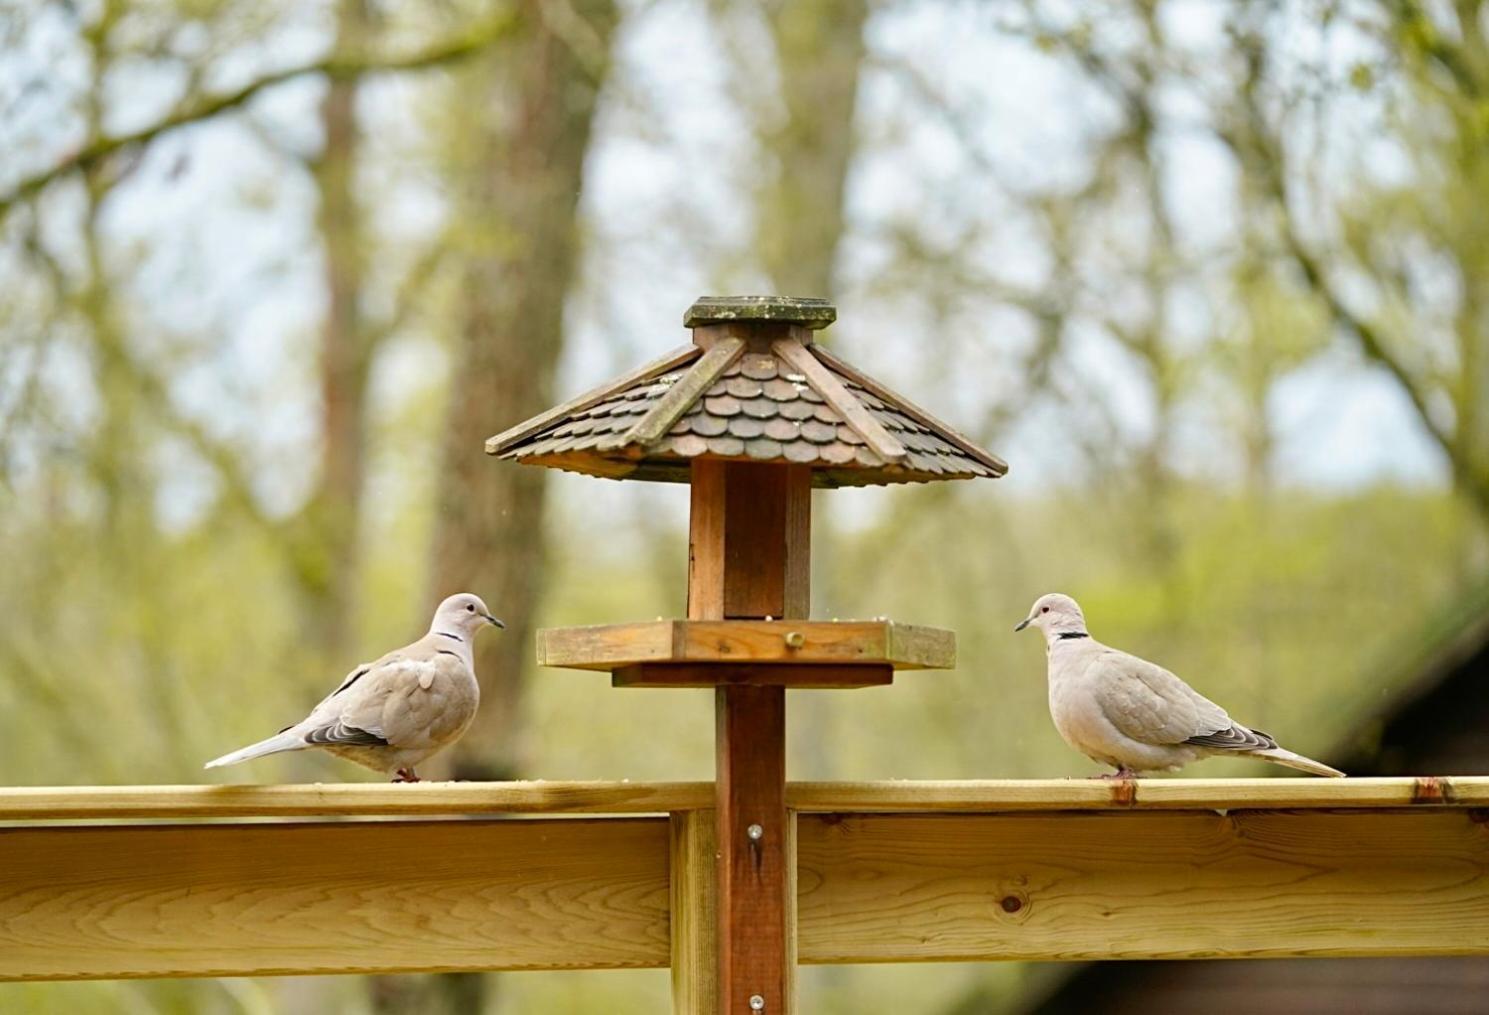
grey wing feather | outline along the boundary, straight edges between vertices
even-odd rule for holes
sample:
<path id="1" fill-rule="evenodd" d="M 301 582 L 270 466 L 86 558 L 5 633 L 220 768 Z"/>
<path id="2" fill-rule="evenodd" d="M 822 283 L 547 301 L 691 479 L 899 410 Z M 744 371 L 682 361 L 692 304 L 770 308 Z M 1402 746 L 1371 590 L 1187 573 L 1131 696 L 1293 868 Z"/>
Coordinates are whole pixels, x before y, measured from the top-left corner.
<path id="1" fill-rule="evenodd" d="M 1232 729 L 1234 724 L 1222 708 L 1196 692 L 1176 676 L 1162 667 L 1126 653 L 1108 649 L 1092 661 L 1103 670 L 1096 682 L 1103 711 L 1109 721 L 1123 734 L 1142 743 L 1162 745 L 1196 742 L 1191 738 L 1212 736 Z"/>
<path id="2" fill-rule="evenodd" d="M 312 745 L 387 746 L 389 742 L 379 732 L 358 728 L 338 721 L 328 725 L 308 730 L 304 735 L 305 742 Z"/>
<path id="3" fill-rule="evenodd" d="M 1188 738 L 1183 743 L 1220 750 L 1232 750 L 1245 752 L 1272 749 L 1278 746 L 1275 740 L 1268 734 L 1233 723 L 1228 729 Z"/>

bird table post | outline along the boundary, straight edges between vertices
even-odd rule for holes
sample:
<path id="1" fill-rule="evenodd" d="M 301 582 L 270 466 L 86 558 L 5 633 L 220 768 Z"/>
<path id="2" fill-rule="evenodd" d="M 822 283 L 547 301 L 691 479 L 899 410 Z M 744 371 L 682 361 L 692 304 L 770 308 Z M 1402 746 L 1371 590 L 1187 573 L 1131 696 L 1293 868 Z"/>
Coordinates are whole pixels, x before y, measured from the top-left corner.
<path id="1" fill-rule="evenodd" d="M 808 621 L 811 489 L 1000 476 L 1007 466 L 930 415 L 821 348 L 813 334 L 834 321 L 836 309 L 825 300 L 766 297 L 702 298 L 684 315 L 692 343 L 488 440 L 487 452 L 506 459 L 619 479 L 689 482 L 691 486 L 687 620 L 540 631 L 539 664 L 610 672 L 617 687 L 714 687 L 716 696 L 716 827 L 711 838 L 695 820 L 674 821 L 674 1002 L 679 1011 L 777 1015 L 790 1010 L 794 969 L 794 830 L 785 805 L 785 693 L 788 688 L 852 688 L 890 684 L 894 670 L 951 668 L 956 646 L 952 633 L 879 621 Z M 683 932 L 702 936 L 709 911 L 714 912 L 715 943 L 677 940 Z M 710 837 L 717 856 L 714 885 L 701 885 Z M 714 969 L 702 965 L 709 951 L 717 956 Z"/>

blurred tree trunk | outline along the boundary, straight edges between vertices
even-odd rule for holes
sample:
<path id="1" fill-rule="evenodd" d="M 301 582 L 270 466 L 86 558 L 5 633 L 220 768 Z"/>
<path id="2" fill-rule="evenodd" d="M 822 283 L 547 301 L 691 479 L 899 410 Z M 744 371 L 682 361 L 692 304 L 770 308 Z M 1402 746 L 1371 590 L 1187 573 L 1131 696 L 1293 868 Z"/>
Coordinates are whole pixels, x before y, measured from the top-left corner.
<path id="1" fill-rule="evenodd" d="M 442 450 L 433 565 L 435 596 L 475 591 L 508 626 L 500 636 L 482 638 L 476 645 L 476 667 L 482 683 L 482 708 L 451 762 L 455 778 L 513 778 L 524 767 L 523 697 L 546 572 L 545 513 L 546 470 L 493 462 L 483 454 L 484 439 L 549 407 L 554 402 L 553 379 L 562 348 L 564 307 L 578 261 L 577 208 L 591 128 L 617 19 L 614 0 L 574 0 L 561 24 L 545 22 L 546 6 L 538 0 L 524 0 L 522 27 L 473 73 L 474 158 L 464 169 L 460 223 L 478 246 L 464 269 L 449 413 Z M 439 976 L 433 1003 L 438 1010 L 463 1013 L 481 1011 L 493 979 L 476 973 Z"/>
<path id="2" fill-rule="evenodd" d="M 867 0 L 823 0 L 815 3 L 766 3 L 762 8 L 775 48 L 784 118 L 775 126 L 761 131 L 761 141 L 776 163 L 777 174 L 760 194 L 757 221 L 757 248 L 764 270 L 780 294 L 829 298 L 834 293 L 833 270 L 844 225 L 845 184 L 855 148 L 854 125 L 858 84 L 865 51 L 863 31 L 867 16 Z"/>
<path id="3" fill-rule="evenodd" d="M 372 351 L 361 309 L 365 240 L 355 186 L 361 136 L 355 110 L 360 84 L 356 77 L 331 78 L 320 111 L 324 145 L 312 168 L 320 200 L 317 219 L 321 237 L 326 303 L 320 358 L 322 430 L 320 483 L 303 511 L 307 530 L 302 552 L 309 555 L 299 569 L 311 640 L 333 657 L 345 652 L 357 574 L 361 490 L 364 480 L 366 393 Z M 366 0 L 342 0 L 338 7 L 337 53 L 357 53 L 365 47 L 370 23 Z"/>
<path id="4" fill-rule="evenodd" d="M 453 358 L 451 403 L 444 437 L 432 575 L 438 596 L 466 590 L 480 594 L 508 629 L 477 644 L 477 669 L 483 684 L 483 706 L 455 761 L 459 776 L 509 777 L 521 768 L 522 681 L 531 662 L 534 616 L 543 592 L 545 470 L 493 463 L 482 452 L 485 438 L 548 407 L 554 402 L 553 379 L 562 346 L 564 304 L 577 264 L 576 214 L 586 150 L 616 20 L 614 0 L 575 0 L 572 19 L 557 27 L 543 21 L 544 4 L 530 0 L 522 27 L 472 74 L 474 151 L 460 197 L 462 224 L 479 246 L 465 268 L 459 311 L 461 331 Z"/>

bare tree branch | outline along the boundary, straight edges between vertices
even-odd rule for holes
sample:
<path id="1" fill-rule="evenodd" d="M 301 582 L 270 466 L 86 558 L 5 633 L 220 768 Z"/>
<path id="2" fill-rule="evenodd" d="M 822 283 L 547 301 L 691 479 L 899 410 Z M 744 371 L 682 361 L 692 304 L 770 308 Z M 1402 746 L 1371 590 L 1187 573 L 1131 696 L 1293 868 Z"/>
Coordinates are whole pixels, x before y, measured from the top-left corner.
<path id="1" fill-rule="evenodd" d="M 0 221 L 18 203 L 33 197 L 56 180 L 75 172 L 89 170 L 119 151 L 149 143 L 176 130 L 236 109 L 267 89 L 309 75 L 322 75 L 332 78 L 350 78 L 375 73 L 427 70 L 474 55 L 509 33 L 519 20 L 509 12 L 440 44 L 417 53 L 395 56 L 359 55 L 355 56 L 333 55 L 268 74 L 231 91 L 203 98 L 182 107 L 155 123 L 123 135 L 96 137 L 57 163 L 19 182 L 0 198 Z"/>

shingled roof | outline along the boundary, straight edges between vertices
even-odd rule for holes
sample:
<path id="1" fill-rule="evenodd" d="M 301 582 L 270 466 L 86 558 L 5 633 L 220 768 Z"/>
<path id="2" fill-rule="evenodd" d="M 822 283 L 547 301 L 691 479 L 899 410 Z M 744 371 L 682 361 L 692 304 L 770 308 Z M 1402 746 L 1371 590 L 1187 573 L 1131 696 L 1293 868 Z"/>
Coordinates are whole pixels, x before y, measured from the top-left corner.
<path id="1" fill-rule="evenodd" d="M 825 301 L 750 296 L 699 300 L 684 318 L 694 330 L 695 342 L 488 440 L 485 450 L 501 458 L 614 478 L 688 482 L 690 461 L 701 457 L 812 466 L 814 485 L 827 487 L 1001 476 L 1007 465 L 929 414 L 831 355 L 813 340 L 813 332 L 835 319 L 835 309 Z"/>

